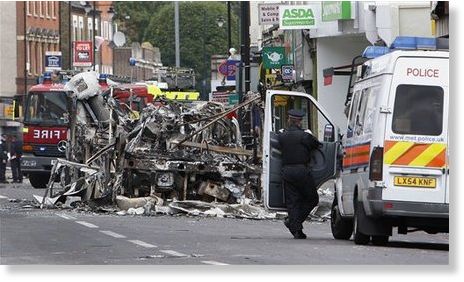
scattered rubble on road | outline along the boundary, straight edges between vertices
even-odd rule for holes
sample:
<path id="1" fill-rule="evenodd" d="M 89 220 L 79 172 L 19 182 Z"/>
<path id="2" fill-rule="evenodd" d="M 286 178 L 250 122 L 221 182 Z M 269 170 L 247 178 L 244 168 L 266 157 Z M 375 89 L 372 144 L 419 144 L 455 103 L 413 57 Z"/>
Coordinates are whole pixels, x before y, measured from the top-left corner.
<path id="1" fill-rule="evenodd" d="M 263 107 L 260 95 L 249 92 L 241 104 L 229 109 L 220 103 L 200 101 L 185 103 L 160 98 L 148 104 L 139 112 L 132 109 L 137 97 L 130 89 L 120 89 L 113 85 L 103 92 L 98 85 L 95 74 L 86 72 L 73 77 L 65 87 L 70 91 L 69 103 L 73 105 L 69 117 L 69 131 L 66 160 L 58 159 L 52 169 L 50 179 L 44 197 L 34 196 L 40 207 L 80 208 L 84 205 L 93 210 L 108 211 L 123 215 L 183 214 L 197 216 L 231 217 L 255 219 L 273 219 L 283 217 L 278 213 L 266 212 L 261 203 L 261 165 L 256 151 L 245 149 L 237 119 L 230 116 L 240 110 L 246 110 L 253 106 Z M 315 219 L 324 221 L 327 217 L 327 209 L 322 205 L 310 215 Z M 123 100 L 113 97 L 116 90 L 130 92 L 129 99 Z M 105 210 L 106 205 L 114 207 Z"/>

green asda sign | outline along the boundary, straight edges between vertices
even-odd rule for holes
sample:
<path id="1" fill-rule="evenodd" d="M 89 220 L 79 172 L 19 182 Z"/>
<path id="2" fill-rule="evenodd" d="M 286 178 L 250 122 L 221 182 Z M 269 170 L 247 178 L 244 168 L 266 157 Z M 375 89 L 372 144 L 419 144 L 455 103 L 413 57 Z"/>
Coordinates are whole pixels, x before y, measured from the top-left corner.
<path id="1" fill-rule="evenodd" d="M 319 6 L 313 5 L 301 5 L 295 6 L 279 6 L 279 29 L 285 30 L 288 29 L 307 29 L 316 28 L 318 20 L 319 12 Z"/>
<path id="2" fill-rule="evenodd" d="M 287 63 L 287 62 L 285 54 L 285 48 L 283 47 L 263 47 L 262 51 L 262 55 L 263 63 L 265 69 L 276 69 L 276 68 L 280 69 L 282 65 L 288 64 Z"/>
<path id="3" fill-rule="evenodd" d="M 351 6 L 351 1 L 329 1 L 327 2 L 322 2 L 322 21 L 348 20 L 352 19 Z"/>

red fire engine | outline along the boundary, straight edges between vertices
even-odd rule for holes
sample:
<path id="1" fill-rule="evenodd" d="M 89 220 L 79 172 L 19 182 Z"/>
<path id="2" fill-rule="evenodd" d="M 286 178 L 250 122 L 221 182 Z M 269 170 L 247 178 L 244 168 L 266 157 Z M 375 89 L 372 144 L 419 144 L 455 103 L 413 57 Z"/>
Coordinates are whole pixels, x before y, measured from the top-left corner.
<path id="1" fill-rule="evenodd" d="M 44 79 L 42 83 L 31 87 L 25 101 L 23 136 L 23 147 L 22 170 L 24 174 L 28 175 L 31 185 L 35 188 L 45 188 L 48 182 L 51 169 L 57 157 L 61 158 L 65 158 L 66 144 L 68 125 L 68 107 L 66 98 L 67 94 L 64 88 L 64 84 L 52 82 L 50 73 L 44 75 Z"/>

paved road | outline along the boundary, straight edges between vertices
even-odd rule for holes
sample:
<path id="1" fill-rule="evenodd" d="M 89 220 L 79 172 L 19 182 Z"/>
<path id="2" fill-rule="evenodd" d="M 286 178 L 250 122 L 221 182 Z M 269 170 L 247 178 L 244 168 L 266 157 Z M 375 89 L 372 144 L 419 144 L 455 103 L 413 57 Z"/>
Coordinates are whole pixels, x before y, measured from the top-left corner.
<path id="1" fill-rule="evenodd" d="M 58 209 L 40 210 L 29 206 L 33 193 L 43 195 L 43 190 L 35 190 L 26 184 L 13 188 L 9 185 L 0 186 L 0 241 L 1 245 L 0 264 L 42 264 L 103 265 L 107 264 L 201 265 L 209 264 L 218 265 L 312 265 L 345 264 L 417 265 L 431 264 L 442 265 L 448 264 L 449 256 L 448 234 L 429 235 L 420 231 L 407 235 L 394 235 L 387 247 L 357 246 L 351 241 L 334 240 L 331 234 L 329 223 L 305 222 L 305 230 L 310 238 L 305 240 L 293 240 L 280 220 L 251 220 L 178 216 L 119 216 L 112 214 L 97 214 Z M 9 199 L 20 199 L 13 202 Z"/>

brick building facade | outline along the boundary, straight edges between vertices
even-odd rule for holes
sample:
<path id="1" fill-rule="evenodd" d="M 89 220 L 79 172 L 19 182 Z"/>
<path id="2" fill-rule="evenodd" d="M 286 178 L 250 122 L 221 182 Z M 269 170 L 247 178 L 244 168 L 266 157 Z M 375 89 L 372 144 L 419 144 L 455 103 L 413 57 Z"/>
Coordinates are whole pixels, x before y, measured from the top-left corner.
<path id="1" fill-rule="evenodd" d="M 31 85 L 35 84 L 36 79 L 44 72 L 44 60 L 46 51 L 60 51 L 60 35 L 59 12 L 59 6 L 58 1 L 23 1 L 21 2 L 16 2 L 16 24 L 17 42 L 16 46 L 17 54 L 17 73 L 16 82 L 17 94 L 24 94 Z"/>

